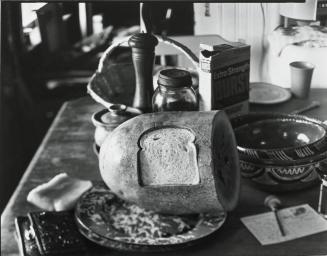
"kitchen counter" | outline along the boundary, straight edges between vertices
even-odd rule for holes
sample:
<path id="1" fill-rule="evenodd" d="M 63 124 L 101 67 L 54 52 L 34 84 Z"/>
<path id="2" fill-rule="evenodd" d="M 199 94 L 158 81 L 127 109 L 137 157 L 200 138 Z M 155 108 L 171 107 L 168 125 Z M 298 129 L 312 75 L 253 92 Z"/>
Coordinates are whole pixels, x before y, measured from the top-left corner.
<path id="1" fill-rule="evenodd" d="M 38 211 L 38 209 L 26 201 L 26 196 L 32 188 L 49 180 L 58 173 L 65 172 L 74 177 L 96 181 L 101 179 L 98 168 L 97 158 L 92 149 L 94 128 L 91 122 L 91 115 L 103 107 L 88 97 L 68 102 L 63 105 L 25 173 L 1 216 L 1 255 L 19 255 L 17 243 L 14 237 L 14 220 L 16 216 L 25 215 L 31 211 Z M 219 230 L 205 241 L 190 247 L 164 254 L 173 255 L 266 255 L 327 255 L 327 232 L 320 233 L 291 241 L 269 246 L 261 246 L 258 242 L 240 221 L 241 217 L 268 211 L 263 205 L 263 200 L 268 194 L 251 186 L 246 180 L 242 180 L 240 201 L 236 209 L 229 214 L 225 223 Z M 312 100 L 318 100 L 321 104 L 320 108 L 309 111 L 304 114 L 327 121 L 327 89 L 313 89 L 310 98 L 306 100 L 291 100 L 282 104 L 269 106 L 251 105 L 251 111 L 276 111 L 289 113 L 308 104 Z M 316 209 L 318 201 L 319 185 L 307 189 L 278 195 L 286 206 L 297 205 L 307 203 Z M 107 249 L 99 249 L 89 255 L 127 255 L 124 253 Z M 156 255 L 161 253 L 147 253 L 146 255 Z M 145 255 L 144 253 L 133 253 L 133 255 Z"/>

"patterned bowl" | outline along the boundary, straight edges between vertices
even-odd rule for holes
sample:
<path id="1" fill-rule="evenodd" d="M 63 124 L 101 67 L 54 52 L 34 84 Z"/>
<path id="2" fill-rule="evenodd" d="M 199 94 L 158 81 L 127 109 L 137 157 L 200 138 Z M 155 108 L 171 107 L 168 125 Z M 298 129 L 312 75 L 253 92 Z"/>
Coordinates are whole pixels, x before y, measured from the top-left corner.
<path id="1" fill-rule="evenodd" d="M 317 171 L 316 173 L 317 168 L 322 168 L 327 165 L 327 151 L 325 154 L 325 158 L 312 162 L 299 164 L 295 163 L 291 164 L 279 165 L 269 165 L 262 163 L 251 162 L 240 160 L 241 173 L 243 177 L 249 179 L 254 184 L 260 188 L 264 190 L 276 192 L 280 192 L 297 190 L 306 188 L 311 186 L 315 184 L 319 181 L 319 177 Z"/>
<path id="2" fill-rule="evenodd" d="M 271 164 L 285 164 L 285 161 L 292 163 L 295 161 L 303 160 L 306 162 L 311 158 L 327 151 L 327 125 L 321 121 L 303 116 L 277 113 L 250 113 L 250 114 L 237 117 L 231 121 L 234 129 L 238 146 L 238 150 L 242 158 L 249 160 L 259 160 Z"/>
<path id="3" fill-rule="evenodd" d="M 270 191 L 287 191 L 305 188 L 317 182 L 318 176 L 315 170 L 327 162 L 327 125 L 318 120 L 298 115 L 294 115 L 274 113 L 253 113 L 246 115 L 237 117 L 231 120 L 234 129 L 237 142 L 242 176 L 249 179 L 261 188 Z"/>

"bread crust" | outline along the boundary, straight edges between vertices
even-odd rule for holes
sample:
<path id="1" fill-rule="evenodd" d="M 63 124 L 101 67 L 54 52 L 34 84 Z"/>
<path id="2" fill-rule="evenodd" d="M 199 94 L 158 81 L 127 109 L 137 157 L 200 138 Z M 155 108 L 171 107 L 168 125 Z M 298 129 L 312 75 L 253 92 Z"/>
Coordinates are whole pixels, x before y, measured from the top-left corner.
<path id="1" fill-rule="evenodd" d="M 229 121 L 226 115 L 221 111 L 207 111 L 205 112 L 167 112 L 144 114 L 129 120 L 118 127 L 114 131 L 104 142 L 101 148 L 99 158 L 100 171 L 104 181 L 113 192 L 123 199 L 137 204 L 142 207 L 162 213 L 177 214 L 184 214 L 208 212 L 214 213 L 225 211 L 226 204 L 228 210 L 234 207 L 238 197 L 239 189 L 239 174 L 238 164 L 232 164 L 237 170 L 226 169 L 223 173 L 228 176 L 229 185 L 233 188 L 228 197 L 216 187 L 220 185 L 224 191 L 223 182 L 216 182 L 222 177 L 216 174 L 215 166 L 221 167 L 225 165 L 223 161 L 214 161 L 213 152 L 213 132 L 219 133 L 219 129 L 229 129 L 228 125 Z M 156 135 L 151 131 L 159 130 L 172 133 L 170 129 L 164 131 L 165 127 L 178 127 L 192 132 L 194 139 L 186 131 L 177 144 L 184 145 L 194 144 L 196 156 L 190 159 L 196 159 L 196 164 L 198 169 L 199 181 L 195 183 L 192 178 L 195 163 L 189 163 L 183 166 L 188 168 L 189 177 L 184 179 L 184 184 L 177 183 L 173 184 L 165 184 L 167 177 L 160 181 L 160 174 L 154 184 L 142 182 L 142 167 L 139 160 L 140 154 L 149 144 L 145 143 L 148 137 Z M 225 131 L 226 137 L 231 143 L 231 148 L 236 148 L 235 140 L 232 132 Z M 168 163 L 168 166 L 177 168 L 170 168 L 170 171 L 178 173 L 180 168 L 173 163 Z M 170 155 L 180 151 L 173 148 Z M 170 159 L 175 162 L 177 156 Z M 195 184 L 187 184 L 190 180 Z M 232 205 L 228 205 L 228 201 L 232 201 Z M 218 125 L 213 126 L 214 120 Z M 237 161 L 234 157 L 230 161 Z M 148 170 L 149 173 L 154 170 Z"/>

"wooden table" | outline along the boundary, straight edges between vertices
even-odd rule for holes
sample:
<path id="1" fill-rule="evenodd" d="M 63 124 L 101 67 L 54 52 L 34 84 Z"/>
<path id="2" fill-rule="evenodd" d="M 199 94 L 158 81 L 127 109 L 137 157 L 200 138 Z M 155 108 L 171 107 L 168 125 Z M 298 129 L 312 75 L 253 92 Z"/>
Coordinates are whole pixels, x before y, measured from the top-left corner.
<path id="1" fill-rule="evenodd" d="M 102 108 L 90 98 L 82 98 L 64 104 L 53 123 L 10 200 L 1 217 L 1 255 L 19 255 L 17 244 L 14 238 L 14 218 L 19 215 L 25 215 L 30 211 L 39 210 L 26 201 L 26 196 L 31 189 L 38 185 L 47 181 L 60 172 L 66 172 L 70 175 L 82 179 L 100 180 L 97 158 L 93 152 L 92 147 L 94 130 L 91 120 L 91 114 Z M 241 197 L 238 207 L 229 214 L 226 222 L 221 229 L 207 240 L 192 247 L 167 253 L 169 255 L 272 255 L 327 255 L 327 232 L 322 233 L 275 245 L 261 246 L 240 221 L 240 217 L 267 211 L 263 205 L 264 197 L 268 194 L 250 186 L 244 179 L 241 188 Z M 309 100 L 292 100 L 282 104 L 273 106 L 251 106 L 251 111 L 279 111 L 288 113 L 295 109 L 305 106 L 313 99 L 321 101 L 321 107 L 305 113 L 309 116 L 327 120 L 327 89 L 313 89 Z M 297 192 L 281 194 L 280 197 L 287 206 L 307 203 L 316 209 L 318 198 L 318 185 L 311 188 Z M 126 253 L 105 249 L 101 249 L 89 254 L 104 255 L 126 255 Z M 133 255 L 146 255 L 141 253 L 133 253 Z"/>

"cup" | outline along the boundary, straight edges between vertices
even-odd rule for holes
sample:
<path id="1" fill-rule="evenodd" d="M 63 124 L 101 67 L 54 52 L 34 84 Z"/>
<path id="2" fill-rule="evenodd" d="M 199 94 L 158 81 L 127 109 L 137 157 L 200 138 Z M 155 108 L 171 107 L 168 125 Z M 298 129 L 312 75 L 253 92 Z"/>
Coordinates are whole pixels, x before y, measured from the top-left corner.
<path id="1" fill-rule="evenodd" d="M 290 65 L 291 73 L 291 90 L 294 96 L 298 98 L 302 98 L 303 99 L 308 97 L 309 95 L 311 84 L 312 76 L 314 68 L 313 64 L 309 62 L 300 61 L 296 61 L 289 64 Z"/>

